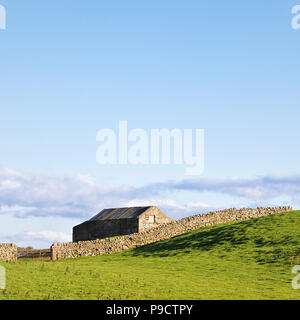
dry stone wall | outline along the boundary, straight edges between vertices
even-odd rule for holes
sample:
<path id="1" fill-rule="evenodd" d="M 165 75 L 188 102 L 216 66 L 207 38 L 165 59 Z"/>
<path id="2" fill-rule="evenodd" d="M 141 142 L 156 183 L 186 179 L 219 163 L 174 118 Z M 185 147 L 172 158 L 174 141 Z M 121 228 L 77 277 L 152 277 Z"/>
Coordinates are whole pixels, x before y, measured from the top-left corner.
<path id="1" fill-rule="evenodd" d="M 0 244 L 0 261 L 12 261 L 16 260 L 17 256 L 17 245 L 13 244 Z"/>
<path id="2" fill-rule="evenodd" d="M 102 239 L 98 240 L 73 243 L 54 244 L 52 247 L 54 260 L 74 258 L 86 256 L 94 256 L 114 253 L 142 246 L 159 241 L 164 240 L 204 227 L 230 222 L 247 220 L 275 214 L 285 212 L 293 211 L 293 207 L 287 207 L 265 208 L 260 207 L 255 209 L 248 208 L 240 209 L 230 209 L 193 216 L 169 223 L 161 225 L 155 228 L 139 233 L 124 236 Z"/>

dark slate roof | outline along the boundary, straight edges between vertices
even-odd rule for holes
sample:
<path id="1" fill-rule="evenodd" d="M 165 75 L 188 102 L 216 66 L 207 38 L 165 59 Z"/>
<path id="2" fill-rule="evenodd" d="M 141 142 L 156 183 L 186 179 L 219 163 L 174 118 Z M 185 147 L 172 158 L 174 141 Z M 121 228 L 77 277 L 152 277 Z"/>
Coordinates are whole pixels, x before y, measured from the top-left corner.
<path id="1" fill-rule="evenodd" d="M 98 214 L 89 220 L 90 221 L 104 220 L 125 219 L 135 219 L 137 218 L 143 213 L 151 207 L 147 206 L 149 207 L 138 207 L 118 208 L 104 209 Z"/>

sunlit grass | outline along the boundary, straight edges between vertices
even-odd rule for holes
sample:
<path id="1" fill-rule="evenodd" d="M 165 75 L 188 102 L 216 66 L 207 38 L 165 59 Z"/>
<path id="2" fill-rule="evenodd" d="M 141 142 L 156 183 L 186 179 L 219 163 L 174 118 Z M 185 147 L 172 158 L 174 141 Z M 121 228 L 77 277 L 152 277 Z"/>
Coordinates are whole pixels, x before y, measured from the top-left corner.
<path id="1" fill-rule="evenodd" d="M 291 212 L 243 222 L 225 224 L 199 230 L 165 241 L 117 254 L 53 262 L 48 260 L 22 260 L 10 263 L 0 263 L 7 268 L 7 289 L 0 292 L 0 299 L 97 299 L 101 300 L 124 299 L 279 299 L 300 299 L 300 291 L 292 290 L 291 281 L 294 276 L 291 272 L 293 266 L 300 263 L 300 212 Z"/>

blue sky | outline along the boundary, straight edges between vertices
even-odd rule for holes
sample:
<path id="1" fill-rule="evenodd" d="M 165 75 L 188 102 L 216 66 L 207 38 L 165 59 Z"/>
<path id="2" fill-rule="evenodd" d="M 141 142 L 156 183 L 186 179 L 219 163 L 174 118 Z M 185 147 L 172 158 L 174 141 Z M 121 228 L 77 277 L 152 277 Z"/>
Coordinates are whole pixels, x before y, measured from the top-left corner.
<path id="1" fill-rule="evenodd" d="M 157 203 L 170 215 L 177 217 L 215 208 L 263 205 L 299 204 L 299 136 L 298 121 L 300 114 L 299 66 L 300 32 L 291 28 L 292 9 L 299 1 L 254 1 L 247 3 L 235 0 L 223 1 L 157 1 L 88 1 L 84 3 L 71 1 L 29 1 L 0 0 L 7 10 L 7 31 L 0 30 L 0 151 L 0 198 L 1 212 L 0 241 L 11 241 L 17 238 L 20 245 L 48 246 L 53 240 L 65 240 L 73 227 L 106 206 Z M 202 176 L 187 180 L 182 166 L 100 166 L 96 161 L 96 132 L 103 128 L 117 129 L 119 120 L 127 120 L 130 128 L 205 129 L 205 170 Z M 174 187 L 174 183 L 184 184 L 184 188 Z M 154 192 L 156 184 L 164 185 Z"/>

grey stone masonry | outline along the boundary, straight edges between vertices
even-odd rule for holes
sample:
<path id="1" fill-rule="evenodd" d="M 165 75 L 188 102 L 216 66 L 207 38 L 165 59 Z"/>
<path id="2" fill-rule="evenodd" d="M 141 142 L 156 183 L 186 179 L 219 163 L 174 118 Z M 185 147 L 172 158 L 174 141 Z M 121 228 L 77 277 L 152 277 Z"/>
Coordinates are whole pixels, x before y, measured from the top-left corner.
<path id="1" fill-rule="evenodd" d="M 17 259 L 17 245 L 13 244 L 0 244 L 0 261 L 13 261 Z"/>
<path id="2" fill-rule="evenodd" d="M 82 241 L 75 243 L 71 243 L 55 244 L 54 260 L 82 257 L 85 256 L 94 256 L 114 253 L 142 246 L 159 241 L 169 239 L 176 236 L 201 228 L 230 222 L 248 220 L 285 212 L 293 211 L 293 207 L 286 207 L 266 208 L 261 207 L 254 209 L 249 208 L 237 209 L 230 209 L 192 216 L 177 221 L 161 224 L 154 228 L 148 229 L 142 232 L 123 236 L 101 239 L 90 241 Z"/>
<path id="3" fill-rule="evenodd" d="M 145 231 L 166 223 L 175 221 L 168 217 L 158 208 L 154 206 L 149 207 L 140 207 L 118 208 L 105 209 L 103 210 L 93 218 L 78 225 L 73 228 L 73 242 L 96 240 L 111 237 L 127 235 Z"/>

